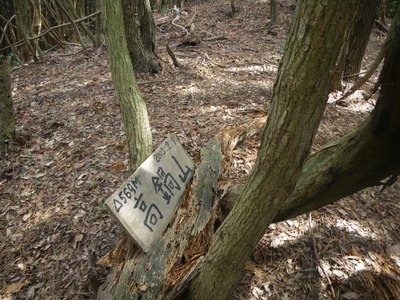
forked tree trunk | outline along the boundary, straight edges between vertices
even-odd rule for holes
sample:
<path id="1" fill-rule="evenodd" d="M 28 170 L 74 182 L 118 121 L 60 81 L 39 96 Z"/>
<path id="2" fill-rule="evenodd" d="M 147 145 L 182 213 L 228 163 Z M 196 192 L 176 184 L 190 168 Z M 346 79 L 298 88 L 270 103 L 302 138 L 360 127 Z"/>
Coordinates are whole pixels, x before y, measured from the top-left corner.
<path id="1" fill-rule="evenodd" d="M 299 12 L 292 30 L 275 87 L 273 108 L 265 129 L 262 146 L 256 165 L 236 206 L 217 232 L 205 260 L 200 258 L 207 250 L 212 232 L 213 217 L 202 232 L 191 230 L 196 222 L 200 204 L 212 200 L 212 189 L 202 201 L 185 201 L 171 227 L 157 245 L 155 253 L 145 256 L 136 252 L 136 258 L 122 263 L 123 272 L 116 272 L 106 281 L 109 287 L 116 284 L 124 296 L 135 299 L 170 299 L 174 293 L 174 286 L 178 291 L 201 266 L 200 276 L 194 280 L 187 297 L 202 299 L 225 299 L 231 284 L 227 287 L 226 280 L 234 283 L 236 279 L 232 279 L 231 272 L 240 273 L 243 262 L 254 248 L 247 252 L 240 249 L 258 241 L 257 235 L 261 236 L 266 228 L 260 232 L 259 228 L 274 220 L 283 219 L 318 207 L 338 199 L 366 186 L 375 184 L 386 176 L 400 174 L 400 56 L 400 25 L 396 24 L 394 40 L 381 73 L 381 94 L 376 107 L 371 116 L 360 129 L 311 156 L 303 166 L 294 192 L 285 200 L 293 186 L 301 167 L 301 163 L 308 152 L 323 106 L 324 92 L 312 87 L 318 86 L 327 93 L 330 87 L 329 70 L 333 70 L 335 57 L 346 34 L 346 19 L 350 18 L 354 2 L 331 3 L 323 9 L 314 1 L 309 0 L 310 8 L 300 5 Z M 292 55 L 290 50 L 297 49 L 302 40 L 315 46 L 313 50 L 322 55 L 312 55 L 306 58 Z M 306 24 L 313 25 L 313 21 L 319 23 L 332 44 L 325 43 L 317 33 L 299 31 Z M 329 25 L 321 20 L 336 20 L 335 33 L 329 32 Z M 218 174 L 218 164 L 218 160 L 207 169 L 209 174 Z M 306 17 L 308 12 L 314 12 L 315 19 L 311 22 Z M 176 273 L 185 273 L 189 269 L 188 278 L 176 277 Z M 319 76 L 324 79 L 318 83 L 313 76 Z M 304 91 L 306 95 L 299 96 L 298 91 Z M 212 176 L 203 175 L 198 178 L 211 178 Z M 203 186 L 196 181 L 193 187 Z M 270 129 L 276 129 L 277 135 L 274 139 L 274 131 Z M 226 292 L 221 293 L 217 290 L 223 288 Z M 109 293 L 102 296 L 114 297 Z M 231 265 L 240 264 L 239 268 Z M 203 279 L 210 276 L 211 280 Z M 175 268 L 170 268 L 175 262 Z M 270 152 L 275 149 L 278 153 Z"/>
<path id="2" fill-rule="evenodd" d="M 275 217 L 275 221 L 286 219 L 313 210 L 340 199 L 369 186 L 380 185 L 385 178 L 391 176 L 396 176 L 400 174 L 400 55 L 400 24 L 392 24 L 394 28 L 393 40 L 385 59 L 384 67 L 381 72 L 380 80 L 381 88 L 377 104 L 372 114 L 360 128 L 326 147 L 310 157 L 303 167 L 301 175 L 294 191 Z"/>
<path id="3" fill-rule="evenodd" d="M 261 145 L 256 162 L 236 204 L 213 238 L 211 245 L 199 274 L 192 283 L 189 290 L 189 299 L 226 299 L 242 272 L 245 263 L 249 258 L 258 242 L 282 205 L 294 188 L 303 163 L 308 154 L 326 104 L 326 99 L 329 92 L 337 56 L 343 43 L 347 39 L 356 1 L 328 1 L 323 3 L 317 0 L 307 0 L 300 3 L 294 20 L 273 92 L 271 112 L 267 120 Z"/>
<path id="4" fill-rule="evenodd" d="M 0 54 L 0 144 L 13 139 L 15 135 L 15 126 L 13 106 L 12 96 L 11 91 L 10 68 L 10 61 L 2 56 Z"/>
<path id="5" fill-rule="evenodd" d="M 312 141 L 326 104 L 326 99 L 329 91 L 338 53 L 349 32 L 349 24 L 357 1 L 330 1 L 323 4 L 317 0 L 302 1 L 299 7 L 275 85 L 271 112 L 264 131 L 263 142 L 255 165 L 240 198 L 232 211 L 215 234 L 199 275 L 194 280 L 186 296 L 192 299 L 225 299 L 241 274 L 244 265 L 277 212 L 280 206 L 293 190 L 303 163 L 309 152 Z M 152 282 L 132 281 L 139 285 L 133 289 L 136 295 L 141 295 L 143 299 L 163 299 L 163 288 L 158 288 L 158 292 L 151 294 L 141 285 L 154 286 Z M 132 261 L 126 261 L 124 265 L 129 271 L 123 273 L 136 272 Z M 129 275 L 123 277 L 123 281 L 119 281 L 119 290 L 130 283 Z M 182 256 L 170 257 L 169 261 L 179 262 Z M 153 273 L 153 279 L 159 279 L 158 273 Z M 150 255 L 157 262 L 157 255 Z M 330 25 L 335 22 L 335 29 Z"/>
<path id="6" fill-rule="evenodd" d="M 130 169 L 133 173 L 139 165 L 152 153 L 152 138 L 146 105 L 141 96 L 137 84 L 127 49 L 127 45 L 124 32 L 124 27 L 122 17 L 122 8 L 121 1 L 105 0 L 103 3 L 103 8 L 106 36 L 106 40 L 107 50 L 109 55 L 113 82 L 117 90 L 128 143 L 130 160 Z"/>

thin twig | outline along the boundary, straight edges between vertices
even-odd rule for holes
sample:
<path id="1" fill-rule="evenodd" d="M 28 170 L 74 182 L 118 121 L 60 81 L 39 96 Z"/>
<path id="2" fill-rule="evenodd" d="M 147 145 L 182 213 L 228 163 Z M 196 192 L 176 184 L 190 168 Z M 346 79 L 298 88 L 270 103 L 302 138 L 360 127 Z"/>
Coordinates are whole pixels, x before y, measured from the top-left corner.
<path id="1" fill-rule="evenodd" d="M 207 53 L 203 53 L 206 59 L 212 63 L 213 64 L 219 67 L 224 68 L 229 68 L 229 66 L 224 64 L 222 64 L 215 62 L 209 57 Z"/>
<path id="2" fill-rule="evenodd" d="M 194 11 L 194 12 L 190 20 L 184 27 L 187 28 L 191 28 L 192 23 L 193 23 L 197 12 L 195 8 Z"/>
<path id="3" fill-rule="evenodd" d="M 5 35 L 6 31 L 7 28 L 10 22 L 14 19 L 16 15 L 14 14 L 7 22 L 4 27 L 3 30 L 2 37 L 1 35 L 0 41 L 0 45 Z"/>
<path id="4" fill-rule="evenodd" d="M 171 58 L 173 62 L 174 67 L 180 67 L 180 64 L 176 57 L 171 49 L 167 43 L 166 45 L 166 49 Z"/>
<path id="5" fill-rule="evenodd" d="M 219 36 L 216 36 L 202 39 L 205 41 L 209 41 L 222 40 L 227 40 L 228 38 L 227 36 L 223 35 Z"/>

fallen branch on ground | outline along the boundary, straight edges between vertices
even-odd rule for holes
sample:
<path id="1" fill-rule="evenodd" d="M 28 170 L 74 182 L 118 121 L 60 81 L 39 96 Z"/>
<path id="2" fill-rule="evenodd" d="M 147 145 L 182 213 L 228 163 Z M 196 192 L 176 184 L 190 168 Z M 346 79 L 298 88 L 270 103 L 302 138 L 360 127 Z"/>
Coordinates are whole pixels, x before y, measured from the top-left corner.
<path id="1" fill-rule="evenodd" d="M 181 66 L 179 62 L 171 49 L 167 43 L 166 48 L 167 52 L 170 56 L 173 62 L 174 67 L 179 67 Z"/>

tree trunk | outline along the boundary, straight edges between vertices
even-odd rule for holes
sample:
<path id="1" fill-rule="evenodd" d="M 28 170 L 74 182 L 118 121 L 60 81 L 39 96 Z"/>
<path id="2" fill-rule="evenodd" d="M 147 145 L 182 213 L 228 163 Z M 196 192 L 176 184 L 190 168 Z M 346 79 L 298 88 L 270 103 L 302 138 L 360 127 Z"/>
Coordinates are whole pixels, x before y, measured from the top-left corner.
<path id="1" fill-rule="evenodd" d="M 155 48 L 155 44 L 151 45 L 151 41 L 155 42 L 155 38 L 146 37 L 146 43 L 145 45 L 140 30 L 140 26 L 155 26 L 153 22 L 149 21 L 149 15 L 146 19 L 148 23 L 143 22 L 143 25 L 137 15 L 139 12 L 139 5 L 137 0 L 123 0 L 123 8 L 124 6 L 123 15 L 125 32 L 127 40 L 128 49 L 132 64 L 133 67 L 136 72 L 151 72 L 155 73 L 159 72 L 158 64 L 154 57 Z M 147 33 L 149 34 L 154 33 L 154 29 L 147 28 Z M 146 9 L 143 8 L 141 12 L 146 13 Z M 141 7 L 146 4 L 140 3 Z"/>
<path id="2" fill-rule="evenodd" d="M 86 36 L 92 41 L 93 45 L 95 45 L 96 41 L 95 35 L 94 35 L 86 25 L 85 22 L 80 22 L 79 25 L 82 29 Z M 79 19 L 79 16 L 75 6 L 72 0 L 67 0 L 66 2 L 69 12 L 69 13 L 72 17 L 72 18 L 76 20 Z"/>
<path id="3" fill-rule="evenodd" d="M 299 6 L 274 88 L 271 111 L 265 127 L 261 147 L 258 154 L 257 160 L 238 200 L 230 214 L 215 234 L 199 275 L 194 280 L 189 290 L 189 299 L 226 299 L 241 273 L 246 262 L 280 207 L 288 197 L 294 188 L 303 163 L 309 152 L 311 144 L 324 110 L 327 96 L 330 90 L 333 72 L 336 64 L 336 58 L 344 41 L 346 40 L 356 4 L 356 0 L 348 1 L 333 1 L 321 2 L 317 0 L 308 0 L 300 2 Z"/>
<path id="4" fill-rule="evenodd" d="M 346 81 L 358 79 L 358 75 L 353 75 L 360 72 L 361 65 L 369 39 L 370 34 L 382 0 L 374 0 L 370 1 L 358 0 L 357 9 L 354 17 L 351 23 L 351 28 L 348 41 L 342 47 L 338 60 L 338 64 L 335 73 L 331 90 L 342 90 L 342 78 Z"/>
<path id="5" fill-rule="evenodd" d="M 380 7 L 382 3 L 382 0 L 365 1 L 361 0 L 353 21 L 349 39 L 349 44 L 345 62 L 344 77 L 346 81 L 351 80 L 355 80 L 359 77 L 357 75 L 349 76 L 360 72 L 362 60 L 363 60 L 364 56 L 375 19 L 376 18 Z"/>
<path id="6" fill-rule="evenodd" d="M 392 24 L 394 27 L 393 38 L 380 76 L 381 90 L 377 104 L 372 114 L 360 128 L 326 147 L 315 154 L 304 164 L 301 175 L 294 191 L 277 214 L 274 221 L 280 221 L 313 210 L 340 199 L 369 186 L 380 185 L 382 180 L 389 176 L 396 176 L 400 174 L 400 58 L 400 23 Z"/>
<path id="7" fill-rule="evenodd" d="M 257 162 L 238 203 L 231 214 L 217 232 L 209 253 L 226 253 L 226 249 L 235 249 L 232 240 L 242 247 L 252 242 L 249 237 L 261 226 L 264 218 L 272 219 L 270 210 L 279 211 L 273 221 L 288 218 L 293 211 L 313 209 L 326 204 L 325 198 L 336 200 L 368 185 L 376 184 L 378 180 L 393 174 L 397 175 L 400 171 L 400 70 L 400 26 L 396 21 L 393 42 L 385 60 L 381 75 L 381 94 L 376 107 L 371 116 L 359 130 L 313 154 L 304 165 L 294 191 L 286 202 L 278 198 L 293 188 L 293 183 L 289 182 L 287 173 L 299 173 L 303 156 L 295 150 L 299 150 L 306 156 L 309 148 L 301 142 L 310 143 L 309 132 L 315 132 L 317 116 L 323 103 L 316 98 L 324 99 L 323 93 L 314 86 L 324 89 L 326 95 L 329 90 L 331 73 L 334 63 L 333 54 L 339 51 L 340 45 L 346 37 L 346 20 L 351 17 L 352 8 L 350 2 L 331 4 L 326 9 L 325 14 L 321 13 L 320 6 L 310 6 L 308 10 L 302 4 L 292 30 L 275 86 L 272 111 L 266 126 L 262 144 Z M 184 202 L 181 209 L 189 211 L 188 219 L 182 218 L 180 211 L 166 234 L 168 238 L 159 242 L 155 255 L 148 255 L 139 268 L 135 266 L 141 258 L 138 252 L 135 260 L 125 261 L 123 275 L 117 272 L 107 279 L 107 284 L 118 282 L 118 290 L 135 299 L 170 299 L 174 283 L 174 273 L 190 268 L 189 277 L 180 276 L 181 287 L 195 274 L 197 269 L 202 265 L 200 277 L 210 277 L 214 279 L 199 292 L 199 299 L 224 299 L 227 294 L 216 291 L 226 286 L 222 282 L 231 277 L 230 272 L 238 269 L 230 265 L 243 263 L 243 257 L 229 256 L 221 266 L 219 259 L 210 262 L 210 254 L 205 260 L 200 258 L 206 250 L 212 232 L 209 228 L 197 238 L 202 238 L 200 245 L 192 242 L 187 246 L 188 236 L 199 212 L 199 205 L 214 197 L 210 194 L 198 202 L 190 201 Z M 319 22 L 325 26 L 318 28 L 326 34 L 320 35 L 307 31 L 299 33 L 298 28 L 317 28 L 313 26 L 306 27 L 304 23 L 314 26 L 313 22 Z M 297 49 L 301 41 L 314 45 L 311 55 L 305 58 L 308 47 L 292 56 L 290 50 Z M 335 34 L 329 31 L 329 25 L 320 20 L 336 20 Z M 314 12 L 315 20 L 306 22 L 307 12 Z M 197 278 L 192 285 L 191 298 L 197 297 L 193 293 L 198 286 Z M 282 145 L 277 137 L 273 138 L 272 128 L 277 128 L 277 133 L 282 139 Z M 218 164 L 213 164 L 209 169 L 212 174 L 218 170 Z M 266 145 L 273 147 L 281 153 L 275 155 Z M 346 12 L 339 23 L 342 8 Z M 305 91 L 305 96 L 299 96 L 299 91 Z M 283 115 L 279 113 L 283 105 L 285 111 Z M 283 171 L 275 170 L 283 166 L 287 167 Z M 282 119 L 281 127 L 274 125 Z M 289 138 L 293 132 L 297 132 L 294 138 Z M 305 208 L 307 201 L 314 203 Z M 271 178 L 261 178 L 263 173 Z M 323 78 L 320 82 L 315 79 L 319 76 Z M 255 197 L 247 196 L 253 191 Z M 235 220 L 231 217 L 235 215 L 240 217 Z M 330 44 L 320 38 L 327 38 Z M 181 247 L 188 247 L 184 253 Z M 175 268 L 171 268 L 171 262 L 175 264 Z M 220 274 L 220 278 L 215 277 L 215 273 Z M 109 299 L 107 294 L 101 299 Z M 266 203 L 260 198 L 269 199 Z M 244 201 L 248 197 L 252 202 Z M 145 266 L 152 266 L 149 271 Z M 199 249 L 197 255 L 193 250 Z M 206 174 L 199 178 L 207 178 Z M 192 186 L 200 186 L 196 182 Z M 277 200 L 269 200 L 275 196 Z M 217 254 L 211 258 L 219 258 Z M 170 236 L 175 233 L 175 239 Z M 245 230 L 241 227 L 250 227 Z M 208 224 L 214 224 L 213 220 Z"/>
<path id="8" fill-rule="evenodd" d="M 101 43 L 101 35 L 103 31 L 101 18 L 101 14 L 100 14 L 96 16 L 95 27 L 95 41 L 96 39 L 95 47 L 100 47 Z M 101 0 L 95 0 L 95 11 L 97 11 L 101 10 Z"/>
<path id="9" fill-rule="evenodd" d="M 61 2 L 57 1 L 57 4 L 60 9 L 69 21 L 73 26 L 75 30 L 77 40 L 78 39 L 83 49 L 86 49 L 86 47 L 83 39 L 81 35 L 78 27 L 73 18 L 68 11 L 63 5 Z"/>
<path id="10" fill-rule="evenodd" d="M 125 127 L 129 150 L 130 162 L 130 169 L 133 173 L 139 165 L 152 153 L 152 136 L 146 106 L 140 94 L 128 53 L 124 30 L 121 1 L 104 0 L 103 5 L 103 9 L 106 34 L 106 40 L 107 50 L 109 55 L 112 75 L 114 84 L 118 93 L 121 111 Z"/>
<path id="11" fill-rule="evenodd" d="M 15 135 L 15 126 L 13 104 L 11 90 L 10 67 L 10 61 L 1 56 L 0 57 L 0 144 L 13 139 Z"/>
<path id="12" fill-rule="evenodd" d="M 41 33 L 42 23 L 42 13 L 40 0 L 33 0 L 31 3 L 33 12 L 32 21 L 32 25 L 33 35 L 36 36 L 40 34 Z"/>
<path id="13" fill-rule="evenodd" d="M 144 48 L 148 51 L 150 55 L 155 56 L 156 54 L 156 44 L 155 27 L 155 23 L 152 14 L 152 12 L 149 0 L 145 0 L 143 1 L 139 1 L 138 10 L 139 17 L 140 23 L 140 28 L 141 38 L 143 42 Z"/>
<path id="14" fill-rule="evenodd" d="M 28 2 L 21 0 L 13 0 L 15 10 L 17 17 L 16 16 L 18 32 L 20 36 L 24 41 L 24 45 L 22 47 L 23 59 L 27 62 L 30 58 L 30 54 L 36 62 L 38 54 L 41 55 L 41 50 L 35 40 L 29 40 L 28 38 L 33 36 L 32 30 L 31 26 L 32 26 L 31 22 L 30 11 L 28 7 Z"/>
<path id="15" fill-rule="evenodd" d="M 230 0 L 230 4 L 231 8 L 230 16 L 233 17 L 236 15 L 236 6 L 235 4 L 236 0 Z"/>
<path id="16" fill-rule="evenodd" d="M 270 0 L 270 16 L 271 22 L 270 20 L 270 25 L 274 26 L 275 25 L 278 23 L 278 15 L 277 4 L 277 0 Z"/>

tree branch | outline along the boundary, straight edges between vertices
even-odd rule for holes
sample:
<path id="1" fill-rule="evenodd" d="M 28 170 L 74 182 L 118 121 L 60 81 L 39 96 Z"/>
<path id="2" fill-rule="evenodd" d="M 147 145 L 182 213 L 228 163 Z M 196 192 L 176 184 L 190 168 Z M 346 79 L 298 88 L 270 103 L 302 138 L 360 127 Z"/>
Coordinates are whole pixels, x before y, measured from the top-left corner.
<path id="1" fill-rule="evenodd" d="M 102 12 L 101 10 L 87 16 L 80 19 L 75 20 L 72 22 L 65 23 L 57 25 L 46 30 L 39 35 L 37 36 L 32 37 L 28 37 L 27 40 L 32 40 L 37 39 L 58 28 L 63 27 L 81 22 L 88 19 L 101 13 Z M 9 48 L 22 45 L 24 42 L 23 40 L 19 40 L 13 44 L 0 49 L 0 51 L 2 51 Z"/>

